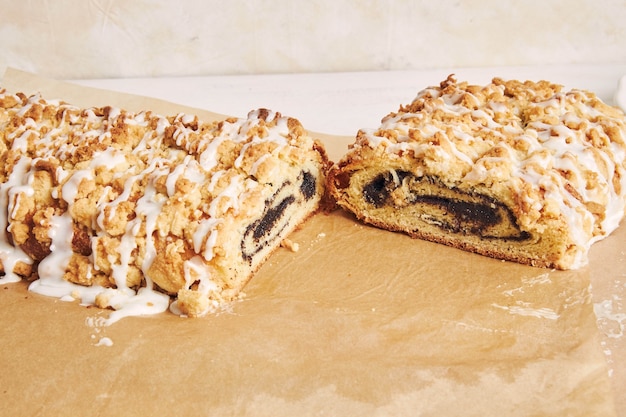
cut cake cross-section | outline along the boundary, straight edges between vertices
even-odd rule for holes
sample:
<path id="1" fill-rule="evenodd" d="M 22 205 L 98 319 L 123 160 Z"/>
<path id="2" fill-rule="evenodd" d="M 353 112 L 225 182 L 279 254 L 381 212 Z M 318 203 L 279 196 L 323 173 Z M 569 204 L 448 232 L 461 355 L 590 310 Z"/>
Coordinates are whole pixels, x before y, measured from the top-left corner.
<path id="1" fill-rule="evenodd" d="M 623 218 L 626 204 L 626 124 L 622 110 L 607 105 L 590 92 L 578 90 L 565 91 L 563 87 L 546 81 L 534 82 L 506 81 L 497 78 L 485 86 L 459 83 L 451 76 L 439 85 L 421 90 L 413 102 L 386 116 L 378 129 L 362 129 L 346 155 L 329 172 L 329 191 L 341 206 L 372 225 L 496 258 L 537 266 L 562 269 L 577 268 L 587 264 L 590 245 L 612 233 Z"/>
<path id="2" fill-rule="evenodd" d="M 246 118 L 232 118 L 207 124 L 186 113 L 164 118 L 149 111 L 134 113 L 111 107 L 81 109 L 62 102 L 0 91 L 0 151 L 3 163 L 0 169 L 0 261 L 6 282 L 29 278 L 31 291 L 62 297 L 72 297 L 118 310 L 117 318 L 141 306 L 163 311 L 173 295 L 181 315 L 198 316 L 240 295 L 242 288 L 287 235 L 318 210 L 323 199 L 328 161 L 322 144 L 312 138 L 297 120 L 265 109 L 251 111 Z"/>

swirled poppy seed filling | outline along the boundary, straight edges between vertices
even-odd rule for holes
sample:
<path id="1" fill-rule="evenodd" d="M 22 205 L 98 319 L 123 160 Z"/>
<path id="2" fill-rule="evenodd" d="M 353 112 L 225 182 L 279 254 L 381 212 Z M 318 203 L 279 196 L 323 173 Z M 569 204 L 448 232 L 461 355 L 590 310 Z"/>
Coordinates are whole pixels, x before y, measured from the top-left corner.
<path id="1" fill-rule="evenodd" d="M 448 188 L 435 178 L 426 176 L 418 177 L 407 171 L 397 170 L 379 174 L 364 186 L 362 192 L 364 200 L 375 208 L 380 209 L 386 206 L 392 206 L 414 216 L 419 217 L 421 221 L 453 233 L 472 234 L 487 238 L 521 240 L 529 238 L 528 234 L 520 230 L 511 211 L 503 204 L 487 196 L 476 193 L 469 193 L 453 188 Z M 444 193 L 434 192 L 446 189 Z"/>

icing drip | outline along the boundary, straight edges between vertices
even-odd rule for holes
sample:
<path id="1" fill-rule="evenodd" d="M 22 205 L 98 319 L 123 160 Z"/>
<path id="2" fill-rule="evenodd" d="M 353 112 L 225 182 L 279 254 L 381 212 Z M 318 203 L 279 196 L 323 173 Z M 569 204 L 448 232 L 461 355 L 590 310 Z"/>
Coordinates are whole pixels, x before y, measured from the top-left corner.
<path id="1" fill-rule="evenodd" d="M 72 245 L 72 238 L 73 220 L 67 212 L 61 215 L 55 215 L 52 219 L 49 234 L 51 241 L 50 247 L 51 253 L 39 263 L 38 268 L 39 279 L 30 284 L 29 289 L 34 292 L 45 295 L 49 295 L 60 298 L 69 294 L 76 289 L 76 285 L 70 283 L 63 279 L 68 264 L 73 254 Z"/>
<path id="2" fill-rule="evenodd" d="M 23 250 L 9 243 L 9 239 L 7 235 L 8 223 L 7 212 L 12 211 L 9 201 L 14 193 L 12 188 L 23 186 L 22 180 L 28 177 L 27 174 L 30 161 L 25 156 L 18 161 L 6 182 L 0 184 L 0 207 L 8 207 L 8 210 L 0 210 L 0 259 L 4 269 L 5 275 L 0 278 L 0 283 L 18 282 L 21 278 L 13 272 L 17 264 L 22 263 L 28 265 L 32 265 L 33 261 Z"/>

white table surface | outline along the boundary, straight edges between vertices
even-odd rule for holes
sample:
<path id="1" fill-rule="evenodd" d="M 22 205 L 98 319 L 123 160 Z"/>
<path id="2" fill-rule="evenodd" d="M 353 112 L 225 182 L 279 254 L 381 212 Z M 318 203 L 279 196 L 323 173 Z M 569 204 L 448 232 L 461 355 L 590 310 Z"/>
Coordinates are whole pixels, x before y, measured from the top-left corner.
<path id="1" fill-rule="evenodd" d="M 252 76 L 210 76 L 204 77 L 71 80 L 78 84 L 159 98 L 173 102 L 235 116 L 244 116 L 251 109 L 265 107 L 299 119 L 309 130 L 338 135 L 354 135 L 359 128 L 376 126 L 381 117 L 402 104 L 410 102 L 419 90 L 427 86 L 436 85 L 453 72 L 459 81 L 464 80 L 474 83 L 485 83 L 494 77 L 524 79 L 545 79 L 571 87 L 591 90 L 608 102 L 613 103 L 613 95 L 619 79 L 626 71 L 626 63 L 621 65 L 588 66 L 509 67 L 444 69 L 416 71 L 256 75 Z"/>
<path id="2" fill-rule="evenodd" d="M 227 115 L 243 116 L 252 109 L 265 107 L 299 119 L 308 130 L 336 135 L 353 136 L 361 127 L 376 127 L 380 119 L 389 112 L 397 109 L 399 105 L 409 103 L 420 89 L 440 82 L 453 72 L 459 81 L 466 80 L 472 83 L 486 83 L 493 77 L 524 79 L 545 79 L 570 87 L 590 90 L 610 104 L 615 104 L 613 99 L 619 80 L 626 72 L 626 64 L 597 66 L 593 65 L 534 67 L 469 68 L 392 72 L 297 74 L 242 76 L 213 76 L 186 78 L 150 78 L 126 79 L 69 80 L 77 84 L 158 98 Z M 612 304 L 612 320 L 599 318 L 598 323 L 611 376 L 615 386 L 618 414 L 626 417 L 626 396 L 621 390 L 626 384 L 626 341 L 624 336 L 626 323 L 626 310 L 622 303 L 626 290 L 626 275 L 624 270 L 612 282 L 592 283 L 594 289 L 602 285 L 603 299 L 593 299 L 596 309 L 609 300 Z M 607 300 L 607 290 L 611 294 Z M 617 330 L 619 337 L 614 337 Z"/>

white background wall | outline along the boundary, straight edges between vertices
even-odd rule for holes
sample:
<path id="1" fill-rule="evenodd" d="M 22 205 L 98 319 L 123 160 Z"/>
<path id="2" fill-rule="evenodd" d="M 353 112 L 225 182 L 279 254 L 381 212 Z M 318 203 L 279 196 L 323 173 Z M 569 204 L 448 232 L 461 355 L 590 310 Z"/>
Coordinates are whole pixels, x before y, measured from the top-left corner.
<path id="1" fill-rule="evenodd" d="M 188 0 L 0 0 L 0 71 L 9 66 L 57 78 L 89 78 L 339 71 L 398 70 L 430 68 L 583 63 L 626 63 L 626 0 L 328 0 L 250 0 L 246 1 Z"/>

